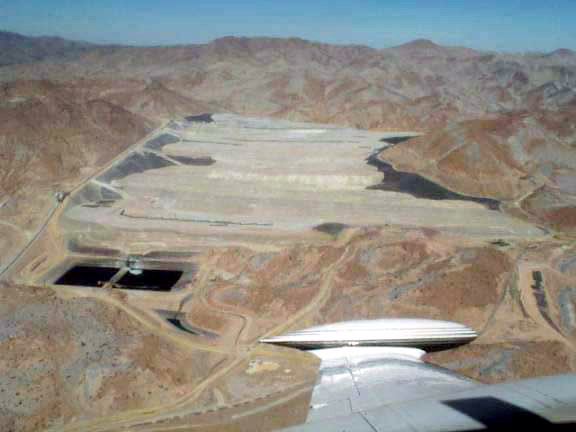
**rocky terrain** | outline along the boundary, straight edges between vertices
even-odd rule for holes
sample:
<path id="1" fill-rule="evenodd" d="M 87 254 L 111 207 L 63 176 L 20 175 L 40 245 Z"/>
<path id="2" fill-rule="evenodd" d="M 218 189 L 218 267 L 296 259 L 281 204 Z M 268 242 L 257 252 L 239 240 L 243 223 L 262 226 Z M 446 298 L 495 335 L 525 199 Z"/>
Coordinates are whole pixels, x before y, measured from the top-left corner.
<path id="1" fill-rule="evenodd" d="M 0 424 L 3 431 L 30 430 L 42 430 L 54 424 L 53 419 L 61 423 L 96 415 L 105 416 L 120 410 L 151 406 L 180 396 L 201 379 L 205 371 L 225 357 L 218 354 L 178 349 L 153 333 L 141 327 L 134 318 L 116 308 L 91 298 L 61 299 L 48 289 L 17 286 L 3 284 L 0 291 L 2 302 L 0 346 L 2 350 L 0 390 Z"/>
<path id="2" fill-rule="evenodd" d="M 570 231 L 575 223 L 573 209 L 573 186 L 568 179 L 575 168 L 572 156 L 576 130 L 576 52 L 565 49 L 539 54 L 506 54 L 481 52 L 465 48 L 440 46 L 426 40 L 417 40 L 401 46 L 381 50 L 360 46 L 332 46 L 298 39 L 244 38 L 227 37 L 202 45 L 186 45 L 171 47 L 83 46 L 83 51 L 71 61 L 45 49 L 33 65 L 23 65 L 7 54 L 0 69 L 0 81 L 9 82 L 25 78 L 57 81 L 73 94 L 75 101 L 109 103 L 152 121 L 178 114 L 223 111 L 380 129 L 434 131 L 409 147 L 418 147 L 415 153 L 403 150 L 385 156 L 413 171 L 425 170 L 427 174 L 461 192 L 513 201 L 527 200 L 520 215 L 557 229 Z M 16 53 L 38 40 L 19 36 L 7 53 Z M 14 35 L 4 33 L 4 38 L 15 39 Z"/>
<path id="3" fill-rule="evenodd" d="M 302 353 L 257 344 L 258 337 L 340 320 L 399 316 L 450 319 L 472 326 L 482 334 L 476 342 L 460 349 L 428 355 L 428 360 L 487 383 L 576 370 L 576 277 L 573 238 L 576 221 L 576 53 L 566 50 L 537 54 L 488 53 L 421 40 L 383 50 L 359 46 L 334 46 L 296 39 L 224 38 L 207 44 L 169 47 L 102 46 L 0 33 L 0 248 L 0 349 L 7 354 L 0 359 L 0 426 L 7 431 L 64 430 L 217 430 L 224 425 L 233 430 L 269 430 L 304 420 L 317 362 Z M 55 280 L 72 263 L 96 261 L 121 267 L 130 255 L 150 265 L 183 268 L 186 276 L 176 289 L 168 293 L 56 285 Z M 191 124 L 182 117 L 211 112 L 230 112 L 317 124 L 246 120 L 218 114 L 214 125 Z M 421 177 L 416 183 L 385 184 L 396 176 L 378 163 Z M 426 194 L 393 189 L 426 184 Z M 56 191 L 71 193 L 61 204 L 53 199 Z M 451 193 L 444 201 L 429 194 Z M 164 133 L 174 138 L 153 140 Z"/>
<path id="4" fill-rule="evenodd" d="M 0 92 L 0 209 L 2 213 L 0 224 L 0 243 L 6 243 L 13 247 L 0 250 L 0 266 L 11 261 L 14 250 L 18 250 L 38 227 L 53 204 L 55 192 L 69 189 L 142 136 L 157 122 L 145 118 L 102 99 L 84 100 L 78 91 L 54 82 L 21 80 L 0 85 Z"/>

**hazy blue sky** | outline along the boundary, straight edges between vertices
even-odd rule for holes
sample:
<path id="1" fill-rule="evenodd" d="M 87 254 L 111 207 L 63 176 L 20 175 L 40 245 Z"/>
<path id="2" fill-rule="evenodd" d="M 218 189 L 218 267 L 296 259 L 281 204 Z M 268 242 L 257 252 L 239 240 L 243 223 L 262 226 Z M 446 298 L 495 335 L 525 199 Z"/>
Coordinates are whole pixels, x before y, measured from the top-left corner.
<path id="1" fill-rule="evenodd" d="M 53 35 L 96 42 L 108 42 L 144 45 L 206 42 L 212 39 L 228 35 L 243 36 L 292 36 L 333 43 L 361 43 L 379 48 L 399 44 L 418 38 L 428 38 L 442 44 L 465 45 L 473 48 L 516 51 L 551 50 L 562 47 L 576 49 L 576 0 L 397 0 L 204 0 L 0 0 L 0 29 L 18 32 L 29 35 Z"/>

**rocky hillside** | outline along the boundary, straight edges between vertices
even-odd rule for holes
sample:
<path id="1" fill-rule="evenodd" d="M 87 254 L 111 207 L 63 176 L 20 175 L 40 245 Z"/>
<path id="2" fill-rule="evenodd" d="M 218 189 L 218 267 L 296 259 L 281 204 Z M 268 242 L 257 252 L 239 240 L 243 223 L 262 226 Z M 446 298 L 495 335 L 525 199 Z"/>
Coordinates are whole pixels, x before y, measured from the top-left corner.
<path id="1" fill-rule="evenodd" d="M 74 87 L 49 81 L 30 81 L 20 80 L 0 85 L 0 201 L 2 205 L 2 220 L 12 222 L 25 229 L 32 228 L 44 212 L 39 210 L 51 203 L 54 191 L 69 189 L 82 179 L 89 176 L 98 168 L 145 135 L 154 122 L 103 99 L 86 97 Z"/>
<path id="2" fill-rule="evenodd" d="M 90 46 L 75 43 L 61 44 L 60 51 L 45 50 L 45 55 L 24 58 L 19 63 L 36 63 L 0 67 L 0 79 L 18 88 L 22 79 L 43 79 L 43 89 L 53 85 L 50 95 L 85 105 L 77 114 L 89 116 L 118 109 L 109 120 L 122 125 L 121 116 L 130 114 L 153 121 L 186 114 L 220 111 L 342 124 L 375 129 L 410 129 L 429 133 L 382 156 L 408 170 L 420 172 L 462 193 L 500 199 L 517 208 L 516 214 L 551 227 L 571 231 L 575 226 L 573 185 L 569 178 L 574 174 L 573 150 L 576 137 L 576 52 L 565 49 L 539 54 L 508 54 L 481 52 L 463 47 L 446 47 L 427 40 L 418 40 L 396 47 L 379 50 L 362 46 L 336 46 L 295 39 L 225 37 L 207 44 L 163 47 Z M 21 116 L 20 123 L 32 112 L 17 96 L 4 96 L 2 106 L 11 108 L 1 116 Z M 11 52 L 24 55 L 36 39 L 10 34 Z M 87 124 L 79 126 L 84 131 L 74 137 L 78 144 L 93 132 Z M 133 128 L 110 128 L 125 135 Z M 38 113 L 35 118 L 47 118 L 46 114 Z M 15 101 L 19 101 L 20 110 L 14 108 Z"/>
<path id="3" fill-rule="evenodd" d="M 14 64 L 35 63 L 49 58 L 53 60 L 68 61 L 73 59 L 93 46 L 89 43 L 70 41 L 56 37 L 27 37 L 16 33 L 0 31 L 0 67 Z"/>
<path id="4" fill-rule="evenodd" d="M 18 81 L 1 85 L 0 90 L 1 99 L 0 112 L 0 136 L 6 149 L 3 155 L 14 153 L 14 160 L 23 165 L 25 169 L 17 169 L 20 176 L 37 176 L 49 181 L 60 180 L 73 176 L 87 166 L 101 164 L 114 156 L 127 145 L 142 136 L 153 123 L 116 105 L 101 99 L 83 99 L 73 88 L 47 81 Z M 14 184 L 2 183 L 2 190 L 6 192 L 14 191 L 20 185 L 17 178 L 11 175 Z M 6 157 L 2 159 L 4 173 L 9 169 L 16 170 L 16 166 Z"/>
<path id="5" fill-rule="evenodd" d="M 514 214 L 562 231 L 573 231 L 576 227 L 576 185 L 574 181 L 576 170 L 576 110 L 570 106 L 560 110 L 523 112 L 503 114 L 490 119 L 479 119 L 457 122 L 381 153 L 380 157 L 395 164 L 398 168 L 422 174 L 456 190 L 477 196 L 490 197 L 501 200 Z"/>
<path id="6" fill-rule="evenodd" d="M 38 431 L 70 420 L 102 416 L 137 407 L 143 407 L 178 399 L 199 381 L 207 368 L 224 359 L 222 355 L 184 349 L 168 342 L 147 330 L 135 319 L 107 302 L 83 298 L 63 300 L 48 289 L 16 286 L 0 284 L 1 313 L 0 318 L 0 344 L 3 354 L 0 364 L 0 430 L 5 431 Z"/>
<path id="7" fill-rule="evenodd" d="M 295 39 L 225 37 L 207 44 L 163 47 L 90 46 L 75 43 L 61 44 L 60 51 L 45 50 L 45 54 L 20 60 L 24 64 L 0 67 L 0 80 L 20 88 L 22 79 L 45 79 L 42 84 L 25 84 L 52 88 L 49 98 L 58 98 L 83 104 L 77 115 L 93 116 L 95 112 L 116 112 L 108 119 L 117 125 L 109 130 L 129 134 L 120 118 L 131 114 L 154 121 L 180 115 L 214 111 L 224 111 L 350 125 L 363 128 L 417 130 L 428 134 L 382 156 L 410 171 L 418 171 L 462 193 L 496 198 L 518 207 L 516 214 L 551 227 L 571 231 L 575 226 L 573 187 L 570 177 L 574 174 L 573 148 L 576 137 L 576 52 L 565 49 L 539 54 L 507 54 L 482 52 L 462 47 L 446 47 L 427 40 L 418 40 L 396 47 L 379 50 L 362 46 L 336 46 Z M 33 112 L 17 96 L 4 96 L 2 117 L 21 116 L 20 123 Z M 30 44 L 39 40 L 16 35 L 3 36 L 12 41 L 10 52 L 25 55 Z M 92 131 L 87 123 L 81 126 L 82 132 L 75 136 L 75 143 L 81 143 Z M 39 112 L 35 119 L 49 118 Z M 13 107 L 18 100 L 19 110 Z M 127 124 L 134 125 L 134 117 Z"/>
<path id="8" fill-rule="evenodd" d="M 344 122 L 365 127 L 417 128 L 424 130 L 446 124 L 450 120 L 496 115 L 505 112 L 538 109 L 562 109 L 576 102 L 576 54 L 567 49 L 547 54 L 516 55 L 478 52 L 467 48 L 439 46 L 430 41 L 416 41 L 397 47 L 381 50 L 360 46 L 337 46 L 310 42 L 298 39 L 246 38 L 227 37 L 202 45 L 140 48 L 134 47 L 92 47 L 73 62 L 46 61 L 34 66 L 5 67 L 0 70 L 0 79 L 7 80 L 43 77 L 69 81 L 83 78 L 107 80 L 106 94 L 122 93 L 129 100 L 123 80 L 139 79 L 148 82 L 153 78 L 172 91 L 204 102 L 215 103 L 229 110 L 297 118 Z"/>

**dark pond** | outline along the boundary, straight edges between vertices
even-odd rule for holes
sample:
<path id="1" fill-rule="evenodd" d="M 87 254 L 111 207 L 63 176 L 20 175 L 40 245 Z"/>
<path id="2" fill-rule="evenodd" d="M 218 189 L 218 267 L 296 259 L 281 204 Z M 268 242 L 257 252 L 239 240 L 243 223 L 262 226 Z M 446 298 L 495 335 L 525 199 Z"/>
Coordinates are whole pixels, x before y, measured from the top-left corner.
<path id="1" fill-rule="evenodd" d="M 183 273 L 182 271 L 174 270 L 143 269 L 141 274 L 134 274 L 127 272 L 116 284 L 118 288 L 127 289 L 157 291 L 170 291 L 175 284 L 179 281 Z"/>
<path id="2" fill-rule="evenodd" d="M 70 269 L 59 278 L 56 280 L 55 284 L 60 285 L 69 285 L 82 286 L 99 287 L 110 281 L 119 270 L 119 268 L 113 267 L 85 266 L 81 264 Z"/>
<path id="3" fill-rule="evenodd" d="M 201 157 L 193 158 L 195 157 L 178 156 L 170 155 L 170 159 L 171 158 L 186 165 L 197 166 L 208 166 L 213 165 L 216 161 L 211 157 Z"/>
<path id="4" fill-rule="evenodd" d="M 176 316 L 171 317 L 167 317 L 166 320 L 172 325 L 182 331 L 198 336 L 206 337 L 207 338 L 214 339 L 218 337 L 218 334 L 201 329 L 193 327 L 187 325 L 183 319 Z"/>
<path id="5" fill-rule="evenodd" d="M 173 163 L 153 153 L 148 152 L 140 153 L 135 152 L 126 157 L 125 159 L 112 167 L 98 178 L 98 180 L 105 183 L 109 183 L 113 180 L 120 179 L 132 174 L 144 172 L 148 170 L 162 168 L 175 165 Z"/>
<path id="6" fill-rule="evenodd" d="M 184 119 L 189 122 L 202 123 L 210 123 L 214 122 L 213 118 L 213 114 L 209 113 L 203 113 L 205 114 L 184 117 L 186 118 Z"/>
<path id="7" fill-rule="evenodd" d="M 533 271 L 532 273 L 533 283 L 531 287 L 540 312 L 543 318 L 547 321 L 549 325 L 557 331 L 561 332 L 554 321 L 552 319 L 550 315 L 550 311 L 545 289 L 543 275 L 541 271 Z"/>
<path id="8" fill-rule="evenodd" d="M 182 324 L 180 319 L 178 318 L 167 318 L 167 321 L 175 327 L 179 329 L 180 330 L 196 335 L 200 335 L 200 333 L 194 331 L 187 328 Z"/>
<path id="9" fill-rule="evenodd" d="M 171 134 L 162 134 L 148 141 L 144 146 L 149 149 L 158 151 L 162 149 L 166 145 L 178 143 L 181 139 Z"/>
<path id="10" fill-rule="evenodd" d="M 395 145 L 406 141 L 411 139 L 415 137 L 411 136 L 408 136 L 406 137 L 395 137 L 383 138 L 379 141 L 382 142 L 384 142 Z"/>
<path id="11" fill-rule="evenodd" d="M 322 224 L 314 227 L 314 230 L 328 234 L 333 235 L 337 235 L 342 231 L 348 227 L 348 225 L 340 223 L 324 223 Z"/>
<path id="12" fill-rule="evenodd" d="M 380 172 L 384 173 L 384 178 L 381 183 L 367 188 L 370 189 L 406 193 L 418 198 L 437 200 L 456 200 L 477 202 L 484 205 L 491 210 L 499 210 L 500 202 L 493 199 L 463 195 L 452 191 L 417 174 L 406 172 L 398 171 L 390 164 L 380 160 L 377 156 L 379 152 L 378 151 L 367 159 L 367 164 L 377 167 Z"/>
<path id="13" fill-rule="evenodd" d="M 114 280 L 119 276 L 120 267 L 111 267 L 83 264 L 85 265 L 77 265 L 69 269 L 53 283 L 57 285 L 85 286 L 92 287 L 101 287 L 108 283 L 112 282 L 113 287 L 118 289 L 135 290 L 162 291 L 161 292 L 170 291 L 179 281 L 183 275 L 183 271 L 177 270 L 153 269 L 143 269 L 140 274 L 133 274 L 127 271 L 118 281 Z"/>

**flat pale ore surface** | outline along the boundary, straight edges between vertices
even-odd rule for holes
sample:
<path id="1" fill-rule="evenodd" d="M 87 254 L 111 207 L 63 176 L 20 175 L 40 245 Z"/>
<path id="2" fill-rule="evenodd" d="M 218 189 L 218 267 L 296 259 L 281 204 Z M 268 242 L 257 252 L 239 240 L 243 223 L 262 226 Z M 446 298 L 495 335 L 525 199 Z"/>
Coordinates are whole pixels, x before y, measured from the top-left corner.
<path id="1" fill-rule="evenodd" d="M 381 139 L 394 136 L 409 136 L 415 133 L 393 133 L 373 132 L 331 126 L 262 119 L 246 118 L 229 114 L 215 114 L 213 124 L 183 123 L 174 129 L 166 128 L 157 134 L 168 133 L 180 138 L 180 142 L 168 144 L 154 151 L 141 146 L 136 152 L 151 152 L 174 164 L 114 178 L 108 183 L 98 185 L 111 187 L 123 197 L 108 205 L 71 206 L 65 216 L 70 220 L 106 225 L 106 229 L 125 231 L 153 230 L 201 234 L 223 239 L 240 233 L 261 236 L 282 232 L 297 236 L 322 223 L 339 223 L 351 225 L 393 225 L 424 226 L 469 235 L 512 237 L 538 236 L 542 231 L 531 225 L 475 203 L 449 200 L 439 201 L 415 198 L 407 194 L 366 189 L 381 182 L 383 174 L 365 161 L 371 154 L 389 145 Z M 170 156 L 214 159 L 214 164 L 185 165 Z"/>

